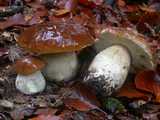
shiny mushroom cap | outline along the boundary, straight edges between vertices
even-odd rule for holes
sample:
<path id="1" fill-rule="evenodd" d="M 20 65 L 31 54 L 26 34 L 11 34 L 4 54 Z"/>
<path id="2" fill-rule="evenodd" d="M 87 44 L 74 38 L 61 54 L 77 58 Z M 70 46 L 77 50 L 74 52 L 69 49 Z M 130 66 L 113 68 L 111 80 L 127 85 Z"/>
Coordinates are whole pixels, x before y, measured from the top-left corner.
<path id="1" fill-rule="evenodd" d="M 33 57 L 32 57 L 26 56 L 28 57 L 25 57 L 16 61 L 16 63 L 14 65 L 15 70 L 18 74 L 27 75 L 31 74 L 42 69 L 45 65 L 45 63 L 41 60 L 37 58 Z"/>
<path id="2" fill-rule="evenodd" d="M 93 44 L 94 42 L 94 40 L 88 29 L 82 25 L 78 23 L 71 20 L 67 22 L 55 22 L 42 24 L 33 26 L 27 29 L 22 33 L 18 39 L 18 44 L 25 49 L 32 52 L 40 54 L 59 53 L 70 52 L 77 51 L 82 49 Z"/>
<path id="3" fill-rule="evenodd" d="M 112 27 L 108 27 L 104 29 L 103 29 L 100 34 L 99 40 L 95 45 L 96 50 L 99 52 L 104 49 L 112 45 L 119 44 L 117 45 L 121 45 L 127 48 L 131 56 L 132 62 L 132 67 L 131 65 L 132 70 L 130 71 L 134 72 L 138 70 L 144 69 L 146 68 L 150 69 L 154 69 L 155 67 L 154 56 L 150 46 L 149 47 L 149 43 L 147 43 L 146 38 L 142 35 L 138 33 L 132 29 L 118 28 Z"/>

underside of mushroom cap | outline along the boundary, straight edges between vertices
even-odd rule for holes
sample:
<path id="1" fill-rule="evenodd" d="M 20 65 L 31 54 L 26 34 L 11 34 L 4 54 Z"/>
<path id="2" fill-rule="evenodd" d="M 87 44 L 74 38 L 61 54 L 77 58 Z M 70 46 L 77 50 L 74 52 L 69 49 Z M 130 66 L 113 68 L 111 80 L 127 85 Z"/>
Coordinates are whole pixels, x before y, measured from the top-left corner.
<path id="1" fill-rule="evenodd" d="M 18 40 L 18 44 L 22 47 L 29 51 L 34 52 L 40 54 L 58 53 L 71 52 L 76 51 L 91 45 L 94 43 L 94 40 L 88 29 L 82 25 L 73 21 L 68 21 L 70 22 L 56 22 L 41 24 L 33 26 L 27 29 L 19 36 Z"/>
<path id="2" fill-rule="evenodd" d="M 154 69 L 155 67 L 154 59 L 153 54 L 153 53 L 151 50 L 151 48 L 145 39 L 146 38 L 142 35 L 138 33 L 132 29 L 118 28 L 113 27 L 109 27 L 104 29 L 103 29 L 99 38 L 99 40 L 95 45 L 95 49 L 99 52 L 104 49 L 112 45 L 117 44 L 121 45 L 127 48 L 129 52 L 131 55 L 132 63 L 132 67 L 131 67 L 134 72 L 138 70 L 147 68 L 148 69 Z"/>

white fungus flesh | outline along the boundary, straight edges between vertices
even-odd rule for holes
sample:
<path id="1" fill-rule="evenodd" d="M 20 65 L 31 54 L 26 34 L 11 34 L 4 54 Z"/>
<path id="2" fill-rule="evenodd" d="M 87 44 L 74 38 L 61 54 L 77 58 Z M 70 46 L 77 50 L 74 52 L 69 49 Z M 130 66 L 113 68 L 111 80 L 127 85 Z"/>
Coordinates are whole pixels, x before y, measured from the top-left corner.
<path id="1" fill-rule="evenodd" d="M 42 56 L 42 59 L 47 62 L 47 65 L 44 67 L 43 72 L 44 76 L 48 79 L 47 80 L 58 82 L 67 81 L 71 79 L 76 75 L 78 67 L 78 59 L 76 53 L 72 52 L 74 53 L 63 53 L 47 55 Z"/>
<path id="2" fill-rule="evenodd" d="M 15 84 L 17 89 L 21 92 L 25 94 L 31 95 L 32 94 L 38 93 L 44 90 L 46 85 L 45 79 L 44 78 L 41 72 L 39 71 L 36 72 L 29 75 L 24 75 L 18 74 L 16 80 Z"/>
<path id="3" fill-rule="evenodd" d="M 122 86 L 125 81 L 129 70 L 130 64 L 131 63 L 130 56 L 127 50 L 127 49 L 122 46 L 118 45 L 114 45 L 105 49 L 98 54 L 96 55 L 88 69 L 88 74 L 85 76 L 84 81 L 87 84 L 96 90 L 98 94 L 105 96 L 111 95 L 114 92 Z"/>

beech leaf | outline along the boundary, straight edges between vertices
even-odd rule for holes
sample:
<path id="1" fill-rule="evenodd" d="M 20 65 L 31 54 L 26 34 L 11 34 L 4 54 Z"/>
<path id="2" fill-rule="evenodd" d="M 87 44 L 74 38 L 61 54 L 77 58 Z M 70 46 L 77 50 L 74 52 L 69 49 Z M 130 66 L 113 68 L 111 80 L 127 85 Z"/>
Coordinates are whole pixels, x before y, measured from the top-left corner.
<path id="1" fill-rule="evenodd" d="M 66 9 L 59 9 L 61 10 L 56 10 L 54 15 L 57 16 L 59 16 L 64 15 L 70 12 L 70 10 Z"/>
<path id="2" fill-rule="evenodd" d="M 64 104 L 69 108 L 73 108 L 79 111 L 83 111 L 86 112 L 94 109 L 98 109 L 97 108 L 96 106 L 89 103 L 90 102 L 82 101 L 78 99 L 66 98 L 68 99 L 64 100 Z"/>
<path id="3" fill-rule="evenodd" d="M 141 71 L 136 77 L 135 82 L 137 90 L 138 89 L 143 90 L 147 92 L 152 93 L 154 96 L 155 94 L 156 100 L 156 102 L 160 102 L 160 85 L 159 81 L 156 81 L 156 72 L 151 70 L 144 70 L 146 71 Z"/>
<path id="4" fill-rule="evenodd" d="M 62 120 L 60 117 L 52 115 L 40 115 L 31 119 L 28 120 Z"/>
<path id="5" fill-rule="evenodd" d="M 7 19 L 6 21 L 0 22 L 0 29 L 2 29 L 2 30 L 12 26 L 21 25 L 27 25 L 26 21 L 25 20 L 23 15 L 21 14 L 16 14 L 12 16 Z"/>
<path id="6" fill-rule="evenodd" d="M 0 48 L 0 57 L 1 57 L 8 54 L 8 49 L 4 48 Z"/>
<path id="7" fill-rule="evenodd" d="M 130 83 L 126 84 L 118 91 L 117 96 L 119 97 L 123 97 L 132 98 L 130 99 L 135 98 L 140 98 L 145 100 L 149 100 L 149 95 L 141 92 L 137 90 L 134 84 L 131 83 L 129 84 Z"/>

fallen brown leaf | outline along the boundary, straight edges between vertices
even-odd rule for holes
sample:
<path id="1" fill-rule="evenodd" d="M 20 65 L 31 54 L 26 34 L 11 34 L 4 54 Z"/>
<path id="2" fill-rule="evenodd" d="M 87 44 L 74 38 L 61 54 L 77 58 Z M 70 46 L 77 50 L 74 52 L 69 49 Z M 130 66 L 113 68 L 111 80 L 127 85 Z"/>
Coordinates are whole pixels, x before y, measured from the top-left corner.
<path id="1" fill-rule="evenodd" d="M 73 108 L 79 111 L 87 111 L 95 109 L 97 109 L 97 107 L 96 106 L 89 103 L 89 102 L 78 100 L 80 99 L 76 99 L 68 98 L 69 99 L 65 99 L 64 102 L 65 106 L 66 106 L 71 109 Z"/>
<path id="2" fill-rule="evenodd" d="M 52 115 L 39 115 L 39 116 L 29 119 L 30 120 L 62 120 L 60 117 Z"/>
<path id="3" fill-rule="evenodd" d="M 70 10 L 66 9 L 59 9 L 61 10 L 56 10 L 54 15 L 57 16 L 59 16 L 64 15 L 70 12 Z"/>
<path id="4" fill-rule="evenodd" d="M 76 83 L 78 84 L 74 84 L 73 87 L 72 85 L 70 89 L 72 94 L 69 96 L 72 98 L 76 98 L 82 101 L 86 101 L 90 103 L 99 107 L 100 107 L 100 104 L 98 100 L 94 91 L 95 90 L 90 90 L 92 89 L 87 86 L 81 83 Z"/>
<path id="5" fill-rule="evenodd" d="M 78 4 L 78 0 L 68 0 L 65 4 L 65 9 L 71 11 L 75 11 L 75 9 L 76 9 Z"/>
<path id="6" fill-rule="evenodd" d="M 136 76 L 135 80 L 135 84 L 137 89 L 143 90 L 150 93 L 154 94 L 156 97 L 156 102 L 160 102 L 160 84 L 158 80 L 156 82 L 156 72 L 151 70 L 144 70 L 146 71 L 142 71 Z"/>
<path id="7" fill-rule="evenodd" d="M 11 111 L 10 116 L 11 114 L 11 117 L 15 120 L 21 120 L 25 118 L 25 116 L 29 116 L 32 115 L 35 109 L 34 108 L 24 107 L 22 108 L 16 108 L 15 110 Z"/>
<path id="8" fill-rule="evenodd" d="M 140 98 L 145 100 L 149 100 L 149 95 L 138 91 L 135 86 L 136 85 L 129 83 L 131 84 L 126 84 L 118 91 L 117 96 L 119 97 L 123 97 L 132 98 L 130 99 L 135 98 Z"/>
<path id="9" fill-rule="evenodd" d="M 3 30 L 9 27 L 19 25 L 27 25 L 27 22 L 25 20 L 23 15 L 21 14 L 16 14 L 10 17 L 5 21 L 0 22 L 0 29 Z"/>
<path id="10" fill-rule="evenodd" d="M 8 4 L 8 0 L 0 0 L 0 6 L 6 6 Z"/>
<path id="11" fill-rule="evenodd" d="M 0 48 L 0 57 L 1 57 L 8 54 L 8 49 L 4 48 Z"/>
<path id="12" fill-rule="evenodd" d="M 149 26 L 153 29 L 153 27 L 157 25 L 158 27 L 160 19 L 160 15 L 159 12 L 144 12 L 146 13 L 142 15 L 137 24 L 137 28 L 140 32 L 144 33 L 149 31 L 148 25 Z M 150 19 L 151 18 L 153 19 Z"/>
<path id="13" fill-rule="evenodd" d="M 88 7 L 93 8 L 96 6 L 94 2 L 91 0 L 79 0 L 79 3 L 83 5 Z"/>
<path id="14" fill-rule="evenodd" d="M 59 110 L 52 108 L 42 108 L 38 109 L 35 113 L 37 115 L 41 115 L 42 114 L 46 115 L 50 114 L 54 114 Z"/>

